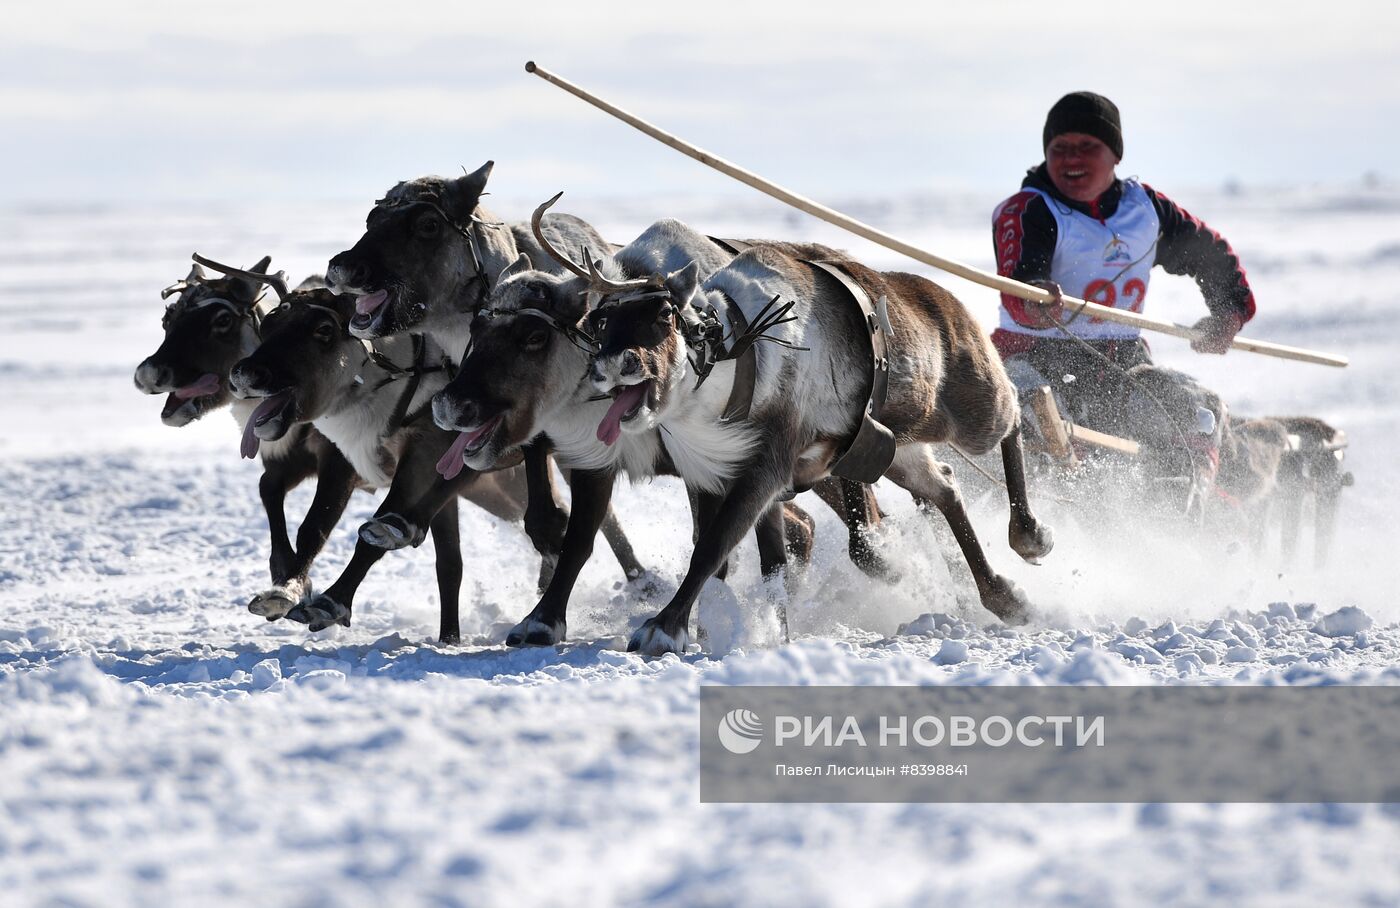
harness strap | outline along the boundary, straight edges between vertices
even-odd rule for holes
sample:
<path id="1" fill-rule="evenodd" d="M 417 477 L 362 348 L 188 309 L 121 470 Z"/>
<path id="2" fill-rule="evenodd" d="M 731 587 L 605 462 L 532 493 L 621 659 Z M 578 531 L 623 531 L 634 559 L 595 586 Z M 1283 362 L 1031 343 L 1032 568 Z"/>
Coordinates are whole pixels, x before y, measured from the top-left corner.
<path id="1" fill-rule="evenodd" d="M 709 240 L 730 253 L 736 256 L 753 247 L 753 244 L 741 240 L 708 236 Z"/>
<path id="2" fill-rule="evenodd" d="M 864 288 L 850 276 L 842 264 L 825 261 L 810 261 L 809 264 L 823 271 L 837 281 L 860 312 L 870 340 L 871 358 L 871 387 L 870 396 L 863 411 L 861 424 L 856 434 L 840 453 L 831 467 L 831 472 L 839 477 L 872 484 L 886 471 L 893 460 L 897 448 L 893 432 L 879 421 L 887 396 L 889 372 L 889 346 L 893 334 L 887 311 L 887 298 L 883 295 L 874 303 Z"/>
<path id="3" fill-rule="evenodd" d="M 404 424 L 408 409 L 421 381 L 421 361 L 425 347 L 423 335 L 413 334 L 414 355 L 412 368 L 408 370 L 409 379 L 400 395 L 390 419 L 389 428 L 390 433 L 398 430 Z"/>
<path id="4" fill-rule="evenodd" d="M 733 384 L 724 410 L 720 418 L 721 423 L 745 420 L 749 417 L 756 386 L 757 376 L 756 351 L 749 344 L 737 358 Z M 748 323 L 741 309 L 729 295 L 721 290 L 720 294 L 725 300 L 726 314 L 731 326 L 731 332 L 736 338 L 748 331 Z"/>

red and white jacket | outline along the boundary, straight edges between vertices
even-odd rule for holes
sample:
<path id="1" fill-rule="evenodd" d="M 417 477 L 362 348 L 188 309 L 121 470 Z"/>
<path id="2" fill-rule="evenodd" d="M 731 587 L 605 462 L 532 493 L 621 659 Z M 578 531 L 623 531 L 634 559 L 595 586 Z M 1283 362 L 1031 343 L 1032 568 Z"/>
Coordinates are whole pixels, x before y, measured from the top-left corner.
<path id="1" fill-rule="evenodd" d="M 1134 180 L 1119 180 L 1090 205 L 1069 200 L 1053 187 L 1044 164 L 1028 173 L 1020 192 L 1000 204 L 993 215 L 993 231 L 999 274 L 1022 281 L 1054 280 L 1066 294 L 1121 309 L 1142 312 L 1152 267 L 1159 264 L 1169 273 L 1193 276 L 1211 312 L 1234 314 L 1243 325 L 1255 312 L 1254 299 L 1238 257 L 1220 235 L 1160 193 Z M 1004 357 L 1030 348 L 1039 338 L 1064 337 L 1058 328 L 1030 328 L 1024 301 L 1003 293 L 1000 324 L 992 339 Z M 1137 329 L 1085 315 L 1068 324 L 1068 331 L 1086 340 L 1134 340 L 1138 335 Z"/>

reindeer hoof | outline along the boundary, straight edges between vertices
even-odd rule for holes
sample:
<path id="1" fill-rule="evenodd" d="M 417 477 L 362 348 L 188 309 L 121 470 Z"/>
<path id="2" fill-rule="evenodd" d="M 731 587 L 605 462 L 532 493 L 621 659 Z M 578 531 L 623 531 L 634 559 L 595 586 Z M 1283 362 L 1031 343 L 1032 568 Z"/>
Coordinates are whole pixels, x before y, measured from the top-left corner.
<path id="1" fill-rule="evenodd" d="M 853 564 L 869 577 L 891 584 L 898 582 L 901 576 L 866 540 L 861 540 L 859 544 L 852 543 L 849 548 L 849 556 Z"/>
<path id="2" fill-rule="evenodd" d="M 283 586 L 273 587 L 258 593 L 249 601 L 247 607 L 250 612 L 271 621 L 277 620 L 287 615 L 301 600 L 300 590 L 291 584 Z"/>
<path id="3" fill-rule="evenodd" d="M 652 601 L 668 594 L 668 587 L 657 574 L 649 570 L 644 569 L 634 576 L 630 576 L 626 585 L 626 593 L 630 596 L 642 601 Z"/>
<path id="4" fill-rule="evenodd" d="M 1020 626 L 1028 623 L 1030 614 L 1030 602 L 1016 585 L 1008 579 L 999 576 L 994 578 L 986 590 L 982 592 L 981 599 L 983 606 L 997 616 L 1001 621 L 1009 626 Z"/>
<path id="5" fill-rule="evenodd" d="M 361 526 L 359 530 L 360 539 L 367 544 L 389 551 L 419 545 L 425 537 L 422 531 L 398 514 L 390 513 L 372 519 Z"/>
<path id="6" fill-rule="evenodd" d="M 687 630 L 682 628 L 673 635 L 664 631 L 655 618 L 649 620 L 634 633 L 627 647 L 628 652 L 636 652 L 644 656 L 659 656 L 669 653 L 683 655 L 689 643 L 689 635 Z"/>
<path id="7" fill-rule="evenodd" d="M 527 617 L 513 628 L 506 636 L 506 645 L 513 647 L 532 646 L 551 646 L 562 642 L 565 638 L 566 626 L 565 621 L 561 620 L 554 624 L 543 622 L 531 617 Z"/>
<path id="8" fill-rule="evenodd" d="M 318 632 L 336 624 L 350 627 L 351 609 L 322 594 L 308 602 L 300 604 L 290 610 L 285 617 L 289 620 L 306 624 L 311 632 Z"/>
<path id="9" fill-rule="evenodd" d="M 1032 521 L 1025 525 L 1020 525 L 1013 521 L 1009 530 L 1009 542 L 1013 550 L 1024 560 L 1032 564 L 1040 564 L 1042 558 L 1050 553 L 1054 546 L 1054 533 L 1050 526 L 1038 521 Z"/>

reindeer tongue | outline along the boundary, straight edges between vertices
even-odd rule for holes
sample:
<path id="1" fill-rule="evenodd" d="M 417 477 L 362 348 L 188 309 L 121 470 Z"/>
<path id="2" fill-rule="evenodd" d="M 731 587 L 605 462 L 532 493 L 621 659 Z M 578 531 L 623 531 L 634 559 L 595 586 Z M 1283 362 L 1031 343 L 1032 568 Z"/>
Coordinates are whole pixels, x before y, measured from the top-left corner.
<path id="1" fill-rule="evenodd" d="M 259 449 L 259 439 L 254 435 L 255 423 L 253 419 L 249 418 L 245 425 L 240 447 L 241 456 L 246 459 L 251 459 L 257 456 Z"/>
<path id="2" fill-rule="evenodd" d="M 462 432 L 452 444 L 436 465 L 436 469 L 440 476 L 448 480 L 454 479 L 464 468 L 463 451 L 471 439 L 471 433 Z"/>
<path id="3" fill-rule="evenodd" d="M 617 441 L 621 434 L 621 422 L 623 415 L 635 407 L 646 393 L 646 382 L 625 386 L 616 396 L 597 428 L 597 438 L 606 445 L 611 446 Z"/>
<path id="4" fill-rule="evenodd" d="M 370 315 L 383 306 L 388 297 L 388 291 L 383 289 L 360 296 L 356 300 L 356 314 L 361 315 Z"/>
<path id="5" fill-rule="evenodd" d="M 258 455 L 259 448 L 259 440 L 254 433 L 257 427 L 286 403 L 288 395 L 284 392 L 266 398 L 258 405 L 249 417 L 245 425 L 240 448 L 241 456 L 250 460 Z"/>
<path id="6" fill-rule="evenodd" d="M 212 373 L 206 373 L 193 383 L 176 389 L 173 393 L 179 400 L 187 400 L 217 393 L 220 387 L 220 381 L 218 376 Z"/>
<path id="7" fill-rule="evenodd" d="M 464 466 L 463 454 L 466 448 L 473 442 L 492 430 L 500 423 L 502 416 L 498 415 L 471 432 L 462 432 L 439 461 L 436 466 L 437 472 L 445 479 L 449 480 L 453 479 L 460 473 Z"/>

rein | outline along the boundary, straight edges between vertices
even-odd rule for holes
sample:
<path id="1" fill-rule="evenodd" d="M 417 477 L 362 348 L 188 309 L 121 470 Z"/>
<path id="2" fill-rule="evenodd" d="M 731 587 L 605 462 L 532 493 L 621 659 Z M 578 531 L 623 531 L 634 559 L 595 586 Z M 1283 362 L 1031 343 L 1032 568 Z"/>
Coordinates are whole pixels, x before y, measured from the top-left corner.
<path id="1" fill-rule="evenodd" d="M 598 342 L 594 337 L 575 325 L 571 325 L 561 321 L 553 315 L 544 310 L 534 307 L 515 309 L 499 309 L 484 307 L 477 310 L 476 317 L 488 320 L 516 316 L 532 317 L 543 321 L 552 329 L 563 336 L 586 354 L 595 355 L 599 349 Z M 470 354 L 472 345 L 470 341 L 464 358 Z"/>

